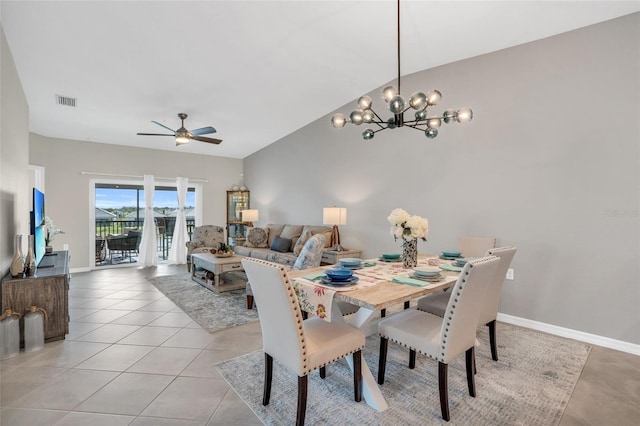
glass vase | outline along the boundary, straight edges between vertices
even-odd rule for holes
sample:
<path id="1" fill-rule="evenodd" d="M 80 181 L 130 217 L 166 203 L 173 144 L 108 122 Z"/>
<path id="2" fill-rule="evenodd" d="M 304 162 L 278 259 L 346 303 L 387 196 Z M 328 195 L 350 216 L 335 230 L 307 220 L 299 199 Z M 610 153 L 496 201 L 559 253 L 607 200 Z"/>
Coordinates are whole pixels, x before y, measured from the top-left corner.
<path id="1" fill-rule="evenodd" d="M 36 258 L 34 250 L 34 235 L 30 235 L 29 238 L 28 251 L 25 260 L 25 272 L 26 276 L 30 277 L 35 276 L 36 270 Z"/>
<path id="2" fill-rule="evenodd" d="M 22 252 L 22 234 L 16 234 L 15 239 L 14 254 L 10 268 L 10 271 L 12 278 L 21 278 L 24 272 L 25 266 L 24 258 Z"/>
<path id="3" fill-rule="evenodd" d="M 404 268 L 413 268 L 417 266 L 417 254 L 418 256 L 417 243 L 418 243 L 417 238 L 409 241 L 405 240 L 403 242 L 403 264 Z"/>

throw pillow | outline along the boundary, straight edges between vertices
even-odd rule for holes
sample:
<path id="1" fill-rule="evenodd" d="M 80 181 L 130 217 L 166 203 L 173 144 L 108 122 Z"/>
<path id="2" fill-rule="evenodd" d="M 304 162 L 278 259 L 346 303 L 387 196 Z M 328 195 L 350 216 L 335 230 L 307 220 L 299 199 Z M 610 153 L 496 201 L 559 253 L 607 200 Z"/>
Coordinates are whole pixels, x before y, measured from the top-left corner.
<path id="1" fill-rule="evenodd" d="M 312 235 L 311 231 L 306 230 L 298 239 L 295 244 L 295 246 L 293 250 L 294 255 L 297 256 L 299 255 L 303 247 L 307 241 Z"/>
<path id="2" fill-rule="evenodd" d="M 250 227 L 247 234 L 247 238 L 243 246 L 249 247 L 256 248 L 264 248 L 268 247 L 268 228 L 262 228 Z"/>
<path id="3" fill-rule="evenodd" d="M 270 247 L 271 249 L 272 250 L 277 251 L 283 253 L 285 253 L 289 251 L 291 246 L 291 239 L 281 238 L 283 237 L 277 236 L 276 236 L 273 241 Z"/>

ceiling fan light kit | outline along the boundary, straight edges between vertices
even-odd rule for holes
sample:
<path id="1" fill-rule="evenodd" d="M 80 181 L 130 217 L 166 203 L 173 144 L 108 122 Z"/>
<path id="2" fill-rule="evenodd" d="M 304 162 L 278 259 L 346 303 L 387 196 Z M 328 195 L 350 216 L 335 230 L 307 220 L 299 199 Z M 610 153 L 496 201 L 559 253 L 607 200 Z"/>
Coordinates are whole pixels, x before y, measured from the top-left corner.
<path id="1" fill-rule="evenodd" d="M 150 136 L 171 136 L 175 138 L 176 146 L 187 144 L 192 140 L 216 144 L 220 144 L 223 140 L 218 139 L 201 136 L 201 135 L 215 133 L 216 129 L 210 126 L 196 129 L 190 131 L 185 128 L 184 121 L 188 116 L 186 113 L 179 113 L 178 116 L 181 120 L 181 126 L 178 130 L 174 130 L 161 123 L 152 120 L 151 122 L 164 128 L 174 133 L 169 134 L 143 133 L 137 133 L 137 135 Z"/>
<path id="2" fill-rule="evenodd" d="M 426 93 L 416 92 L 411 95 L 408 104 L 400 92 L 401 83 L 400 66 L 400 0 L 397 0 L 397 75 L 398 87 L 388 86 L 383 89 L 382 97 L 394 116 L 384 121 L 372 108 L 372 98 L 366 95 L 359 98 L 358 102 L 358 109 L 351 112 L 348 118 L 341 113 L 334 114 L 331 120 L 332 127 L 341 128 L 348 123 L 359 125 L 364 123 L 377 125 L 375 129 L 367 128 L 362 134 L 363 140 L 371 140 L 377 132 L 388 129 L 393 129 L 399 127 L 409 127 L 424 132 L 425 136 L 430 139 L 435 138 L 442 123 L 466 123 L 472 120 L 473 116 L 472 110 L 468 108 L 448 109 L 440 116 L 427 116 L 427 107 L 438 105 L 442 95 L 438 90 L 433 90 Z M 410 109 L 416 110 L 413 120 L 405 120 L 404 115 Z"/>

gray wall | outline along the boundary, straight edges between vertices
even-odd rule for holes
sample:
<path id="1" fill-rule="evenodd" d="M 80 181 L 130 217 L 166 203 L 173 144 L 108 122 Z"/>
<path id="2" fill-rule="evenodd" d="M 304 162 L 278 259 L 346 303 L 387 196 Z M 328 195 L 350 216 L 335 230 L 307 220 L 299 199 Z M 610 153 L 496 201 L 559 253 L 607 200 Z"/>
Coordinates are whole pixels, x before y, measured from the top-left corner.
<path id="1" fill-rule="evenodd" d="M 28 107 L 19 77 L 3 30 L 0 25 L 0 103 L 0 273 L 2 277 L 8 272 L 14 252 L 14 238 L 16 234 L 23 234 L 23 253 L 26 253 L 27 245 L 26 235 L 29 235 L 30 187 L 28 165 L 29 146 Z"/>
<path id="2" fill-rule="evenodd" d="M 29 163 L 34 165 L 45 167 L 46 197 L 46 213 L 65 234 L 57 235 L 54 244 L 54 249 L 62 249 L 62 244 L 68 244 L 71 256 L 70 268 L 87 268 L 90 264 L 90 242 L 89 203 L 94 194 L 90 193 L 90 180 L 101 178 L 96 176 L 80 174 L 83 172 L 106 173 L 141 176 L 145 174 L 152 174 L 159 177 L 170 177 L 185 176 L 190 178 L 208 180 L 203 184 L 203 224 L 226 225 L 226 190 L 239 182 L 242 171 L 242 160 L 122 146 L 51 138 L 31 133 L 30 138 Z"/>
<path id="3" fill-rule="evenodd" d="M 429 242 L 419 244 L 419 252 L 434 253 L 457 246 L 460 235 L 496 236 L 500 245 L 516 245 L 519 250 L 513 263 L 516 279 L 505 283 L 500 309 L 503 313 L 636 344 L 640 343 L 639 220 L 640 14 L 635 14 L 561 35 L 413 74 L 402 79 L 403 95 L 439 88 L 444 99 L 434 112 L 466 105 L 474 109 L 474 120 L 469 124 L 444 125 L 435 141 L 426 139 L 422 133 L 409 129 L 385 130 L 366 143 L 360 136 L 365 126 L 334 129 L 329 124 L 331 113 L 244 160 L 245 180 L 252 190 L 252 207 L 260 209 L 260 223 L 322 223 L 322 208 L 335 204 L 348 208 L 348 224 L 340 228 L 344 246 L 364 248 L 367 258 L 401 247 L 391 238 L 386 217 L 397 206 L 430 219 Z M 380 88 L 369 93 L 378 112 L 389 117 L 380 98 Z M 337 110 L 347 114 L 355 107 L 355 101 Z"/>

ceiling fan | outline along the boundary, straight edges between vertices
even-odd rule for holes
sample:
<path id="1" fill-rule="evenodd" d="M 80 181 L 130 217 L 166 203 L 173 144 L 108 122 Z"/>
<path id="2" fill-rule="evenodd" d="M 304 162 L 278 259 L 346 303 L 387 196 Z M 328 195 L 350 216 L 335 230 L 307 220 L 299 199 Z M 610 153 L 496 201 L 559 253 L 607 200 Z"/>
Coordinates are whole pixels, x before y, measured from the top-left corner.
<path id="1" fill-rule="evenodd" d="M 201 135 L 215 133 L 216 129 L 210 126 L 196 129 L 189 131 L 184 126 L 184 121 L 188 115 L 184 113 L 179 113 L 178 116 L 182 122 L 181 126 L 178 130 L 174 130 L 156 121 L 150 121 L 172 132 L 171 134 L 141 133 L 137 133 L 137 135 L 158 136 L 171 136 L 175 137 L 176 145 L 177 146 L 189 143 L 190 139 L 198 141 L 216 144 L 220 144 L 223 140 L 218 139 L 201 136 Z"/>

